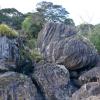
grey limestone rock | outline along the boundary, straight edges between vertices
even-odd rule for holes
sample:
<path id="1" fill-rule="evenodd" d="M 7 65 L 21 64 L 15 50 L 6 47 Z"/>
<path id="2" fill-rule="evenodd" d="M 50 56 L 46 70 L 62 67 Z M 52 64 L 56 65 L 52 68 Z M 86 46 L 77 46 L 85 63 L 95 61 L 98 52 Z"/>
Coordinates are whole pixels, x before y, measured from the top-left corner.
<path id="1" fill-rule="evenodd" d="M 24 75 L 13 72 L 7 72 L 3 74 L 0 74 L 0 100 L 42 100 L 40 95 L 38 94 L 37 89 L 33 83 L 32 83 L 31 79 Z"/>
<path id="2" fill-rule="evenodd" d="M 100 83 L 98 82 L 93 82 L 85 84 L 84 84 L 81 88 L 74 93 L 73 92 L 72 99 L 70 100 L 100 100 L 99 97 L 100 99 Z"/>
<path id="3" fill-rule="evenodd" d="M 70 96 L 69 98 L 70 93 L 69 82 L 69 73 L 67 69 L 62 65 L 61 65 L 46 63 L 47 64 L 39 65 L 38 66 L 34 68 L 33 78 L 36 82 L 40 88 L 43 93 L 45 97 L 45 100 L 69 100 Z"/>
<path id="4" fill-rule="evenodd" d="M 16 38 L 9 38 L 5 36 L 1 36 L 0 39 L 0 70 L 8 70 L 12 68 L 16 68 L 16 63 L 19 58 L 19 53 L 18 42 Z"/>
<path id="5" fill-rule="evenodd" d="M 40 51 L 46 61 L 51 62 L 59 64 L 65 65 L 65 67 L 69 69 L 74 70 L 89 66 L 95 66 L 98 60 L 98 56 L 97 52 L 95 48 L 90 42 L 89 40 L 82 36 L 77 34 L 75 27 L 62 24 L 54 23 L 47 23 L 39 34 L 38 39 L 37 46 L 39 51 Z"/>

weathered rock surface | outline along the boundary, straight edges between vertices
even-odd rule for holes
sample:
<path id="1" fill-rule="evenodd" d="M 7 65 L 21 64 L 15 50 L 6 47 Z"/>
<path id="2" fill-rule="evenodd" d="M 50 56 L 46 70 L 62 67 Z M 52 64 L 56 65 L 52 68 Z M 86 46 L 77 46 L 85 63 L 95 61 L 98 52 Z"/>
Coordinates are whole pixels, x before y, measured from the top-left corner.
<path id="1" fill-rule="evenodd" d="M 9 38 L 5 36 L 1 36 L 3 37 L 0 37 L 0 70 L 8 70 L 12 68 L 15 68 L 16 67 L 16 63 L 19 57 L 19 55 L 18 50 L 19 52 L 18 48 L 18 44 L 16 39 L 14 38 Z"/>
<path id="2" fill-rule="evenodd" d="M 14 38 L 7 38 L 6 36 L 0 37 L 0 100 L 100 100 L 100 63 L 95 67 L 94 67 L 100 59 L 95 48 L 90 42 L 90 41 L 83 37 L 75 33 L 77 33 L 75 27 L 62 24 L 54 23 L 47 23 L 43 29 L 39 34 L 38 41 L 37 45 L 39 50 L 43 55 L 44 59 L 46 60 L 36 66 L 31 62 L 27 60 L 21 65 L 16 68 L 16 62 L 18 61 L 19 57 L 19 52 L 18 45 L 19 47 L 17 40 Z M 12 70 L 17 72 L 6 72 Z M 26 76 L 27 75 L 28 75 L 32 78 L 31 79 Z M 25 75 L 21 74 L 18 73 L 22 73 L 27 74 Z M 66 68 L 70 69 L 69 72 Z M 81 76 L 79 74 L 83 73 Z M 93 68 L 90 70 L 88 69 Z M 70 76 L 69 74 L 70 71 Z"/>
<path id="3" fill-rule="evenodd" d="M 91 96 L 85 99 L 82 100 L 100 100 L 100 96 Z"/>
<path id="4" fill-rule="evenodd" d="M 61 64 L 66 66 L 67 68 L 72 70 L 77 69 L 88 66 L 93 66 L 97 63 L 98 57 L 97 52 L 94 47 L 90 42 L 90 41 L 83 37 L 78 35 L 76 35 L 75 27 L 69 26 L 67 26 L 63 24 L 51 23 L 47 23 L 49 24 L 46 24 L 42 31 L 39 33 L 38 40 L 38 44 L 37 42 L 39 50 L 42 54 L 45 59 L 46 60 L 50 62 Z"/>
<path id="5" fill-rule="evenodd" d="M 42 100 L 40 95 L 40 97 L 39 98 L 39 93 L 38 95 L 37 90 L 35 86 L 30 79 L 30 78 L 27 77 L 27 76 L 13 72 L 7 72 L 3 74 L 0 74 L 0 100 Z"/>
<path id="6" fill-rule="evenodd" d="M 97 98 L 100 98 L 100 83 L 98 82 L 92 82 L 90 83 L 84 84 L 81 88 L 72 95 L 72 99 L 70 100 L 100 100 L 100 99 Z"/>
<path id="7" fill-rule="evenodd" d="M 100 67 L 95 67 L 91 69 L 92 70 L 87 71 L 80 76 L 79 79 L 79 80 L 82 85 L 89 82 L 100 82 Z"/>
<path id="8" fill-rule="evenodd" d="M 45 100 L 69 100 L 69 96 L 71 91 L 70 92 L 70 88 L 68 84 L 69 82 L 69 73 L 67 69 L 62 65 L 59 65 L 47 63 L 47 64 L 42 65 L 38 65 L 38 66 L 34 68 L 33 79 L 33 81 L 34 79 L 40 88 L 45 97 Z"/>
<path id="9" fill-rule="evenodd" d="M 58 41 L 62 39 L 63 38 L 68 37 L 72 35 L 76 34 L 76 32 L 75 27 L 66 25 L 65 24 L 51 23 L 47 23 L 47 25 L 46 23 L 44 27 L 40 32 L 38 38 L 38 47 L 42 50 L 46 47 L 47 47 L 50 42 L 53 41 Z"/>

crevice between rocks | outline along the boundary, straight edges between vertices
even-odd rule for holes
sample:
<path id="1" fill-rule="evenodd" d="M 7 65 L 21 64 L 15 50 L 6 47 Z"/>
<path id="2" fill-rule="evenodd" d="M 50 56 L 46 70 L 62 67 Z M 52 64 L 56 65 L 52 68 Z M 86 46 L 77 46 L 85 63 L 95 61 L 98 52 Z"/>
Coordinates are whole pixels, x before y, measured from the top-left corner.
<path id="1" fill-rule="evenodd" d="M 41 99 L 38 100 L 46 100 L 44 93 L 36 81 L 33 77 L 30 77 L 34 85 L 36 86 L 38 94 L 40 95 Z"/>

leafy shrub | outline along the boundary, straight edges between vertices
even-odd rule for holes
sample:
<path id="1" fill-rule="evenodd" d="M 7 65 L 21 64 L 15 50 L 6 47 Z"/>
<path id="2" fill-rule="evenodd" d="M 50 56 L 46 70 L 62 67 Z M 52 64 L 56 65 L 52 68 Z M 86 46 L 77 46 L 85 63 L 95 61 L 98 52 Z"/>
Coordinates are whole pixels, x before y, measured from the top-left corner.
<path id="1" fill-rule="evenodd" d="M 22 24 L 22 29 L 26 34 L 29 38 L 30 37 L 32 36 L 33 38 L 37 38 L 39 31 L 42 29 L 43 21 L 42 17 L 38 14 L 36 13 L 35 13 L 31 14 L 31 15 L 26 17 Z"/>
<path id="2" fill-rule="evenodd" d="M 17 33 L 16 31 L 5 24 L 0 24 L 0 36 L 15 37 L 19 36 L 18 35 L 18 31 Z"/>
<path id="3" fill-rule="evenodd" d="M 91 29 L 91 34 L 87 34 L 89 35 L 87 36 L 94 45 L 100 54 L 100 24 L 96 24 L 98 25 L 95 25 L 93 29 Z"/>
<path id="4" fill-rule="evenodd" d="M 34 49 L 36 46 L 36 39 L 32 38 L 32 39 L 27 40 L 26 44 L 30 49 Z"/>
<path id="5" fill-rule="evenodd" d="M 100 24 L 98 24 L 94 26 L 90 24 L 82 24 L 78 26 L 77 27 L 79 32 L 78 33 L 84 36 L 90 40 L 94 45 L 95 47 L 98 51 L 100 54 Z"/>
<path id="6" fill-rule="evenodd" d="M 21 60 L 22 59 L 28 59 L 36 61 L 36 62 L 42 59 L 42 56 L 41 55 L 36 48 L 36 39 L 32 38 L 33 39 L 28 39 L 30 40 L 26 39 L 26 41 L 23 42 L 23 45 L 20 49 Z"/>
<path id="7" fill-rule="evenodd" d="M 92 34 L 89 34 L 88 38 L 90 39 L 90 40 L 94 45 L 100 54 L 100 33 L 92 32 Z"/>
<path id="8" fill-rule="evenodd" d="M 93 30 L 94 33 L 99 34 L 100 34 L 100 24 L 95 25 L 95 28 Z"/>
<path id="9" fill-rule="evenodd" d="M 21 60 L 28 59 L 30 59 L 32 61 L 36 61 L 37 62 L 41 60 L 42 60 L 42 56 L 41 55 L 38 51 L 39 50 L 33 49 L 29 50 L 29 47 L 27 50 L 23 49 L 20 50 L 21 54 L 20 52 L 21 56 Z"/>
<path id="10" fill-rule="evenodd" d="M 31 58 L 36 60 L 37 63 L 39 61 L 42 60 L 42 55 L 37 51 L 39 50 L 35 49 L 30 52 L 30 56 Z"/>
<path id="11" fill-rule="evenodd" d="M 77 26 L 78 33 L 84 36 L 88 36 L 88 34 L 90 34 L 94 28 L 94 25 L 90 24 L 82 24 Z"/>

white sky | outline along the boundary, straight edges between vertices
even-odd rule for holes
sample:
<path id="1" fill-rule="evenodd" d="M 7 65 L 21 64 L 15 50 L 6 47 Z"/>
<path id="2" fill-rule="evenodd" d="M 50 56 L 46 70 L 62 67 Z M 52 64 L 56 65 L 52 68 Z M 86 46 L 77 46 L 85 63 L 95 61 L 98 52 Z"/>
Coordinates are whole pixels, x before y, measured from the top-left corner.
<path id="1" fill-rule="evenodd" d="M 55 3 L 53 4 L 58 4 L 63 6 L 70 14 L 70 16 L 74 21 L 76 25 L 80 24 L 84 22 L 90 23 L 92 24 L 96 24 L 100 23 L 100 0 L 0 0 L 0 8 L 13 8 L 11 7 L 15 8 L 20 11 L 24 13 L 34 11 L 35 7 L 35 6 L 38 2 L 45 1 L 49 1 Z"/>

